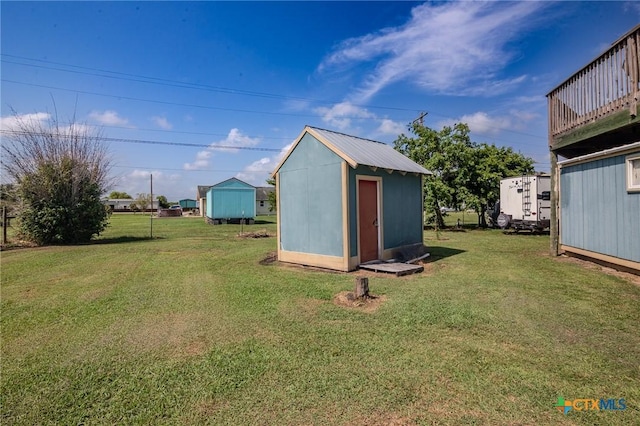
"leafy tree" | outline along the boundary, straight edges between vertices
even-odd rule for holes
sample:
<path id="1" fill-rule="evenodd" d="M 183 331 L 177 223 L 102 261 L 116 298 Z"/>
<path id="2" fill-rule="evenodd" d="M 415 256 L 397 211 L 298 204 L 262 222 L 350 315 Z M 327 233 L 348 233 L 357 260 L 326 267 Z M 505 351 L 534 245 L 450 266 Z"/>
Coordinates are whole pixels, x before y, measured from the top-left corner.
<path id="1" fill-rule="evenodd" d="M 136 199 L 135 204 L 139 210 L 143 211 L 143 212 L 150 208 L 152 208 L 152 202 L 151 195 L 147 193 L 138 193 Z"/>
<path id="2" fill-rule="evenodd" d="M 469 137 L 469 127 L 461 122 L 453 127 L 446 126 L 440 132 L 414 122 L 411 128 L 412 132 L 418 137 L 410 138 L 402 133 L 394 143 L 395 149 L 407 156 L 434 174 L 425 178 L 425 209 L 427 213 L 427 221 L 434 221 L 440 227 L 444 227 L 444 222 L 440 208 L 444 206 L 457 206 L 463 201 L 462 194 L 458 189 L 461 185 L 461 170 L 469 159 L 473 144 Z"/>
<path id="3" fill-rule="evenodd" d="M 126 192 L 112 191 L 109 195 L 108 197 L 111 199 L 133 199 L 133 197 L 127 193 Z"/>
<path id="4" fill-rule="evenodd" d="M 464 203 L 466 207 L 471 207 L 478 213 L 480 226 L 486 226 L 485 212 L 489 206 L 499 199 L 499 180 L 505 177 L 534 172 L 533 160 L 515 152 L 511 149 L 483 143 L 479 144 L 472 142 L 469 136 L 469 127 L 463 123 L 456 124 L 452 127 L 446 126 L 439 132 L 415 122 L 410 129 L 417 137 L 411 138 L 401 134 L 395 142 L 395 148 L 433 173 L 425 179 L 425 207 L 428 221 L 433 221 L 440 227 L 445 226 L 440 209 L 444 206 L 458 207 Z"/>
<path id="5" fill-rule="evenodd" d="M 15 185 L 23 206 L 19 214 L 20 231 L 24 238 L 40 245 L 49 244 L 66 244 L 87 242 L 106 228 L 109 214 L 99 198 L 107 189 L 110 160 L 100 132 L 96 128 L 77 123 L 73 120 L 64 125 L 54 117 L 45 122 L 30 120 L 14 112 L 14 125 L 9 129 L 3 129 L 2 166 Z"/>
<path id="6" fill-rule="evenodd" d="M 472 153 L 472 157 L 464 170 L 465 174 L 465 188 L 467 192 L 464 198 L 466 205 L 474 209 L 478 215 L 479 220 L 478 225 L 483 227 L 487 226 L 485 214 L 489 206 L 499 200 L 500 194 L 500 180 L 506 177 L 529 174 L 534 172 L 533 160 L 513 151 L 511 147 L 498 147 L 483 143 L 476 146 Z"/>
<path id="7" fill-rule="evenodd" d="M 274 190 L 268 194 L 268 201 L 270 206 L 268 211 L 272 212 L 276 210 L 277 206 L 276 191 Z M 276 186 L 276 182 L 275 178 L 270 178 L 266 180 L 267 184 L 275 187 Z"/>
<path id="8" fill-rule="evenodd" d="M 167 199 L 164 195 L 160 195 L 155 198 L 159 201 L 158 202 L 159 207 L 165 209 L 170 207 L 171 206 L 171 202 L 170 204 Z"/>

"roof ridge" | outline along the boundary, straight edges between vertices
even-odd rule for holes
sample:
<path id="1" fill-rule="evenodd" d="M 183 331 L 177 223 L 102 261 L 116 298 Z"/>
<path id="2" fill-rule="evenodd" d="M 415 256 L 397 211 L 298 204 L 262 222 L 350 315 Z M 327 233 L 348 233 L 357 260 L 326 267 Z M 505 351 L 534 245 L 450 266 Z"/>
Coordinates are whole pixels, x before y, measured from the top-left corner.
<path id="1" fill-rule="evenodd" d="M 328 132 L 344 136 L 346 136 L 359 139 L 384 145 L 390 146 L 389 144 L 371 139 L 365 138 L 344 133 L 318 127 L 309 125 L 305 126 L 314 129 Z"/>

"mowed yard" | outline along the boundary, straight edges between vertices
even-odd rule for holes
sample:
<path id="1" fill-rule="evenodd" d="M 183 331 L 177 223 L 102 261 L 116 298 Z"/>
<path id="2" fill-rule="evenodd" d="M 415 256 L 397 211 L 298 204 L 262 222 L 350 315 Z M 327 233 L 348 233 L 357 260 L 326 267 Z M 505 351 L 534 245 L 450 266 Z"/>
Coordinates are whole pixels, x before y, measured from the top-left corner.
<path id="1" fill-rule="evenodd" d="M 371 292 L 380 297 L 377 309 L 347 308 L 332 303 L 336 293 L 353 289 L 355 274 L 335 273 L 268 262 L 276 247 L 276 238 L 238 238 L 240 225 L 210 226 L 195 218 L 166 218 L 153 220 L 154 240 L 148 240 L 150 217 L 141 215 L 114 215 L 106 233 L 93 245 L 10 250 L 1 253 L 1 424 L 294 424 L 402 425 L 407 424 L 601 424 L 638 425 L 640 418 L 640 287 L 630 279 L 604 273 L 598 268 L 548 256 L 548 235 L 507 235 L 498 230 L 424 233 L 432 255 L 423 273 L 404 278 L 368 273 Z M 566 416 L 554 408 L 559 396 L 568 399 L 625 398 L 625 411 L 570 411 Z M 276 232 L 272 218 L 243 230 Z"/>

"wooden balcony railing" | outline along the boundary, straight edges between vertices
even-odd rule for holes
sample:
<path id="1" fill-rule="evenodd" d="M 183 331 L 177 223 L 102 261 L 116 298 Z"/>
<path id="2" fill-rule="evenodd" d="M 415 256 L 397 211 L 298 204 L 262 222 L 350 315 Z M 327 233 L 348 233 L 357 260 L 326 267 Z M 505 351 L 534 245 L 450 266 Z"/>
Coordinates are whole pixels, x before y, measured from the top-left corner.
<path id="1" fill-rule="evenodd" d="M 549 128 L 550 142 L 556 137 L 585 125 L 622 111 L 627 110 L 634 117 L 637 113 L 637 106 L 640 99 L 640 66 L 639 62 L 640 54 L 640 24 L 612 45 L 611 48 L 572 76 L 548 94 Z"/>

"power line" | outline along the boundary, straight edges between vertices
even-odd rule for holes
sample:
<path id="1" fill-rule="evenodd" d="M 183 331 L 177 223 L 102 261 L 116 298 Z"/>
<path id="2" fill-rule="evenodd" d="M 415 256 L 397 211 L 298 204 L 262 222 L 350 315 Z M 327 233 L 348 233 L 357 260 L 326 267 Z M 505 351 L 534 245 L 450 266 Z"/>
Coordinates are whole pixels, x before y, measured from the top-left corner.
<path id="1" fill-rule="evenodd" d="M 135 139 L 104 137 L 99 137 L 100 140 L 111 142 L 116 142 L 142 144 L 162 145 L 173 146 L 192 147 L 213 149 L 220 150 L 242 150 L 255 151 L 278 152 L 283 150 L 280 148 L 254 147 L 242 146 L 220 145 L 187 143 L 183 142 L 173 142 Z M 42 133 L 10 130 L 0 129 L 0 133 L 6 134 L 19 135 L 44 136 L 50 135 L 47 133 Z M 59 134 L 60 137 L 74 137 L 71 135 Z"/>
<path id="2" fill-rule="evenodd" d="M 263 97 L 265 98 L 299 100 L 311 101 L 322 104 L 335 104 L 340 102 L 262 92 L 252 91 L 193 83 L 180 82 L 173 80 L 107 70 L 33 58 L 0 53 L 1 56 L 73 68 L 81 70 L 95 71 L 115 75 L 107 75 L 45 66 L 4 60 L 2 62 L 31 67 L 109 78 L 119 79 L 129 81 L 156 84 L 187 89 L 212 91 L 229 94 Z M 5 79 L 1 80 L 5 82 L 84 94 L 136 101 L 197 108 L 247 113 L 319 118 L 321 114 L 303 114 L 239 109 L 200 105 L 179 103 L 114 95 L 29 83 Z M 357 104 L 351 104 L 356 107 L 416 112 L 416 109 Z M 495 127 L 498 129 L 507 132 L 531 137 L 542 140 L 547 138 L 541 136 L 505 128 Z M 431 111 L 432 115 L 438 116 L 447 119 L 456 119 L 451 117 Z M 341 116 L 341 118 L 352 119 L 363 119 L 363 117 L 353 116 Z M 502 140 L 510 144 L 515 142 Z M 154 131 L 161 131 L 156 129 L 148 129 Z"/>
<path id="3" fill-rule="evenodd" d="M 98 96 L 142 102 L 157 103 L 157 104 L 179 106 L 194 108 L 245 113 L 249 113 L 271 115 L 278 115 L 302 117 L 311 117 L 318 118 L 319 114 L 301 114 L 267 111 L 249 110 L 230 108 L 191 104 L 180 103 L 156 100 L 131 97 L 127 96 L 113 95 L 95 92 L 85 91 L 37 84 L 29 83 L 6 79 L 2 78 L 2 82 L 24 85 L 49 89 Z M 345 118 L 361 118 L 359 117 L 342 117 Z"/>
<path id="4" fill-rule="evenodd" d="M 152 166 L 127 166 L 115 165 L 111 167 L 117 168 L 134 169 L 141 169 L 161 171 L 170 171 L 193 172 L 215 172 L 236 173 L 245 172 L 245 170 L 236 170 L 214 169 L 195 169 L 189 170 L 181 168 L 163 168 Z M 265 171 L 266 174 L 270 172 Z"/>
<path id="5" fill-rule="evenodd" d="M 143 102 L 203 109 L 215 110 L 244 113 L 301 117 L 305 117 L 320 118 L 321 114 L 308 114 L 290 113 L 269 111 L 249 110 L 191 104 L 180 103 L 116 95 L 72 89 L 36 84 L 6 79 L 2 78 L 0 81 L 9 83 L 69 92 L 90 95 Z M 495 127 L 498 129 L 510 133 L 518 134 L 542 140 L 546 140 L 546 138 L 536 135 L 504 128 Z M 340 116 L 340 118 L 349 119 L 371 119 L 358 116 Z M 509 141 L 492 137 L 492 139 L 512 144 L 516 143 L 516 141 Z M 431 110 L 431 114 L 445 118 L 452 119 L 451 117 L 436 113 Z M 153 129 L 153 131 L 168 131 L 165 130 Z M 190 132 L 178 132 L 188 134 Z M 118 127 L 116 126 L 104 126 L 107 127 Z"/>
<path id="6" fill-rule="evenodd" d="M 96 71 L 102 73 L 115 74 L 113 75 L 108 75 L 50 67 L 5 60 L 2 62 L 25 66 L 79 74 L 90 75 L 101 77 L 153 84 L 157 84 L 174 87 L 198 90 L 205 90 L 229 94 L 270 98 L 288 100 L 301 100 L 314 102 L 327 105 L 339 103 L 340 102 L 303 97 L 264 92 L 253 91 L 195 83 L 181 82 L 174 80 L 148 76 L 120 72 L 57 62 L 2 53 L 2 56 L 25 60 L 50 64 L 73 68 L 81 70 Z M 365 108 L 415 112 L 415 109 L 374 105 L 352 104 L 353 106 Z"/>
<path id="7" fill-rule="evenodd" d="M 185 134 L 189 135 L 225 137 L 229 135 L 225 133 L 192 132 L 188 131 L 169 130 L 161 129 L 157 129 L 134 127 L 121 126 L 109 125 L 100 124 L 100 127 L 109 128 L 129 130 L 144 131 L 167 133 Z M 253 139 L 261 139 L 284 140 L 291 141 L 295 139 L 295 136 L 291 137 L 256 136 L 246 135 Z"/>

